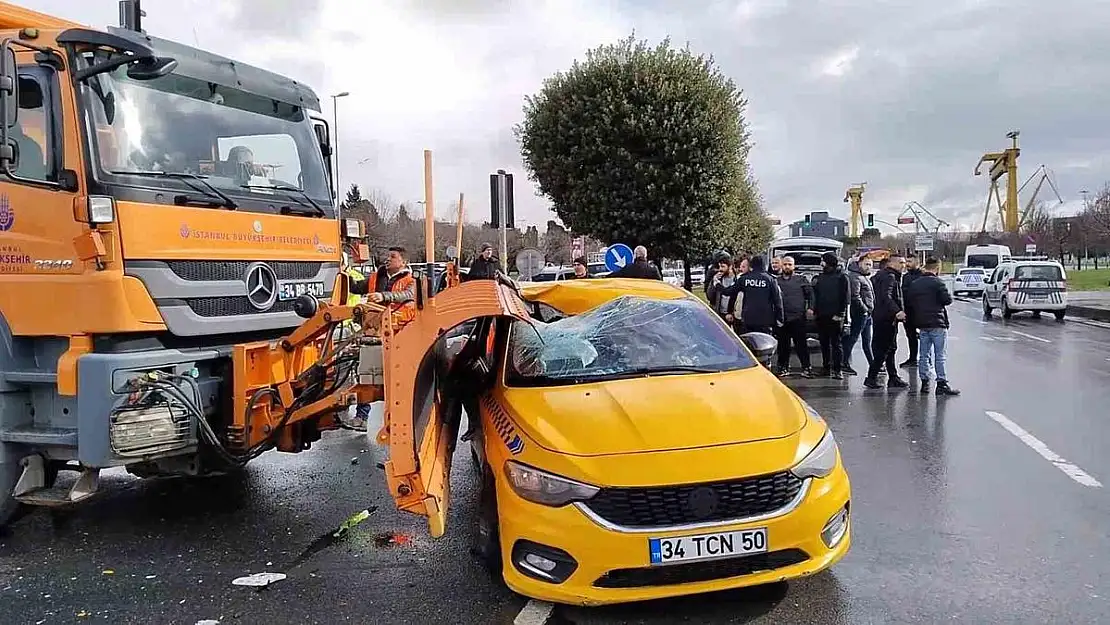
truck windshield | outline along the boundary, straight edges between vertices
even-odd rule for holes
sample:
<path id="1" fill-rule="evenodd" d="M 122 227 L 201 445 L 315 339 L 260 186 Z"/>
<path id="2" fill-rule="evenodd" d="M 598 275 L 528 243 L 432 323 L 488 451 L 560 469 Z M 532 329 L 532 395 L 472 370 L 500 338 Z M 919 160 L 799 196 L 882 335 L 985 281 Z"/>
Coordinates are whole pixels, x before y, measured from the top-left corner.
<path id="1" fill-rule="evenodd" d="M 546 323 L 535 321 L 531 324 L 515 323 L 510 337 L 506 381 L 516 386 L 552 386 L 617 379 L 637 376 L 718 372 L 754 367 L 756 363 L 737 338 L 703 305 L 691 299 L 664 300 L 635 296 L 621 296 L 581 314 Z"/>
<path id="2" fill-rule="evenodd" d="M 171 189 L 180 193 L 195 194 L 196 185 L 187 185 L 189 177 L 150 175 L 154 172 L 199 176 L 222 193 L 240 199 L 255 199 L 264 205 L 293 205 L 317 204 L 331 217 L 332 203 L 322 156 L 307 112 L 301 107 L 229 87 L 173 74 L 152 80 L 139 81 L 128 78 L 124 67 L 88 79 L 82 87 L 82 103 L 90 132 L 93 156 L 99 178 L 103 183 Z"/>

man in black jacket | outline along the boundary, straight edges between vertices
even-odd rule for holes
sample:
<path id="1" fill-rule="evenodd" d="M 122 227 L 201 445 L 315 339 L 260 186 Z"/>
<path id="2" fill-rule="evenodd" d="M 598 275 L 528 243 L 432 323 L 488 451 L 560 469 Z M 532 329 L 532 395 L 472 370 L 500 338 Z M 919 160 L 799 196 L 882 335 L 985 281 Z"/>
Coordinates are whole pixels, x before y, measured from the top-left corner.
<path id="1" fill-rule="evenodd" d="M 480 250 L 479 256 L 471 264 L 469 270 L 463 277 L 464 281 L 479 279 L 495 279 L 500 270 L 498 261 L 493 258 L 493 247 L 489 244 L 483 244 Z"/>
<path id="2" fill-rule="evenodd" d="M 846 328 L 850 328 L 849 321 L 849 312 L 851 301 L 851 281 L 840 267 L 839 259 L 835 253 L 827 252 L 822 255 L 823 272 L 813 279 L 814 312 L 823 359 L 823 370 L 820 375 L 842 380 L 843 351 L 842 343 Z"/>
<path id="3" fill-rule="evenodd" d="M 813 289 L 807 277 L 794 273 L 795 265 L 793 257 L 787 256 L 781 260 L 781 273 L 776 277 L 781 294 L 783 309 L 783 326 L 778 329 L 778 375 L 783 376 L 789 374 L 790 350 L 792 342 L 802 368 L 802 375 L 807 378 L 812 377 L 812 373 L 806 333 L 807 316 L 813 314 Z"/>
<path id="4" fill-rule="evenodd" d="M 742 309 L 739 317 L 742 332 L 760 332 L 773 335 L 775 330 L 783 324 L 783 309 L 781 293 L 776 280 L 765 271 L 763 256 L 754 256 L 749 261 L 750 271 L 739 276 L 735 283 L 722 292 L 729 297 L 729 314 L 735 316 L 736 294 L 742 294 Z"/>
<path id="5" fill-rule="evenodd" d="M 912 322 L 919 333 L 920 344 L 918 373 L 921 381 L 920 393 L 928 393 L 935 362 L 936 391 L 938 395 L 958 395 L 959 391 L 951 387 L 947 381 L 946 364 L 946 345 L 949 322 L 947 308 L 953 301 L 951 295 L 942 280 L 937 275 L 941 263 L 933 257 L 926 261 L 923 275 L 912 281 L 904 294 Z"/>
<path id="6" fill-rule="evenodd" d="M 875 302 L 872 315 L 873 323 L 873 359 L 864 382 L 865 387 L 874 389 L 881 388 L 877 380 L 878 372 L 885 366 L 888 377 L 887 386 L 893 388 L 903 388 L 909 385 L 899 377 L 895 361 L 898 323 L 906 320 L 901 285 L 901 275 L 905 260 L 900 255 L 894 254 L 887 259 L 886 264 L 872 279 Z"/>
<path id="7" fill-rule="evenodd" d="M 899 366 L 904 368 L 916 367 L 918 363 L 918 345 L 919 341 L 917 327 L 914 322 L 914 316 L 911 303 L 906 300 L 906 318 L 903 324 L 909 347 L 909 358 Z M 902 277 L 902 293 L 906 293 L 913 282 L 922 277 L 923 273 L 918 266 L 918 260 L 916 256 L 909 256 L 906 260 L 907 268 Z"/>
<path id="8" fill-rule="evenodd" d="M 647 248 L 641 245 L 634 249 L 634 258 L 633 262 L 608 275 L 609 278 L 629 278 L 652 279 L 662 281 L 662 276 L 658 268 L 647 260 Z"/>

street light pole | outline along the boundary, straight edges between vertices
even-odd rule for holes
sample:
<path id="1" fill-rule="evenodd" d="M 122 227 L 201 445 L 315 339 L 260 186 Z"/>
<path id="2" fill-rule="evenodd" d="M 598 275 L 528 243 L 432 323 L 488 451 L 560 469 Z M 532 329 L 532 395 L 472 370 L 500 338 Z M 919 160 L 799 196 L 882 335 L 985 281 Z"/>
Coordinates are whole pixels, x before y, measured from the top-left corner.
<path id="1" fill-rule="evenodd" d="M 340 165 L 338 143 L 339 145 L 338 114 L 337 103 L 338 99 L 350 95 L 347 91 L 331 95 L 333 102 L 333 118 L 334 134 L 333 149 L 335 156 L 336 203 L 337 209 L 342 203 L 341 197 L 343 193 L 340 180 Z"/>

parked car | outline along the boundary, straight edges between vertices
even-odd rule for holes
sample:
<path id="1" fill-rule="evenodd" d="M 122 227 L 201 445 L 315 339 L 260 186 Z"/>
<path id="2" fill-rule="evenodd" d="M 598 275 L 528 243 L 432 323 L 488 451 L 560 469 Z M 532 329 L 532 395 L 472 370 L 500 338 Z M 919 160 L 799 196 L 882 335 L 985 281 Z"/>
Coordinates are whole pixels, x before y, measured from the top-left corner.
<path id="1" fill-rule="evenodd" d="M 1068 302 L 1066 271 L 1060 263 L 1055 261 L 1008 261 L 1000 264 L 985 282 L 982 300 L 983 313 L 986 318 L 990 318 L 994 308 L 999 308 L 1004 319 L 1010 319 L 1015 312 L 1029 311 L 1037 318 L 1043 312 L 1051 312 L 1059 322 L 1064 320 Z"/>
<path id="2" fill-rule="evenodd" d="M 967 267 L 958 269 L 953 279 L 952 286 L 952 296 L 963 294 L 979 296 L 982 295 L 984 287 L 984 281 L 987 277 L 989 271 L 980 267 Z"/>

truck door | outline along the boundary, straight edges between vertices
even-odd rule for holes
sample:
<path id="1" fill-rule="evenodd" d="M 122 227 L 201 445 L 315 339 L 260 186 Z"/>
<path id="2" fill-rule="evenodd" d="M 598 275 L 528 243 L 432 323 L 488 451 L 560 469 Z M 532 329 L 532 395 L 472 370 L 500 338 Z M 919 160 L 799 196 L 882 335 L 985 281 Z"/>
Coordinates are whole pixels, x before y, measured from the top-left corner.
<path id="1" fill-rule="evenodd" d="M 52 67 L 35 63 L 30 52 L 20 52 L 18 70 L 18 111 L 15 122 L 7 129 L 8 141 L 12 147 L 14 159 L 7 167 L 7 173 L 0 176 L 0 284 L 5 274 L 74 275 L 84 273 L 85 266 L 76 256 L 74 239 L 87 232 L 88 226 L 74 219 L 77 182 L 76 170 L 80 170 L 81 151 L 76 143 L 65 138 L 78 136 L 74 126 L 66 130 L 62 91 L 70 92 L 68 85 L 61 84 L 58 72 Z M 59 284 L 48 279 L 23 283 L 18 289 L 0 288 L 17 298 L 0 298 L 0 304 L 16 332 L 37 333 L 40 327 L 56 326 L 55 314 L 71 318 L 72 310 L 57 306 Z M 18 312 L 21 307 L 28 309 L 25 313 Z"/>

